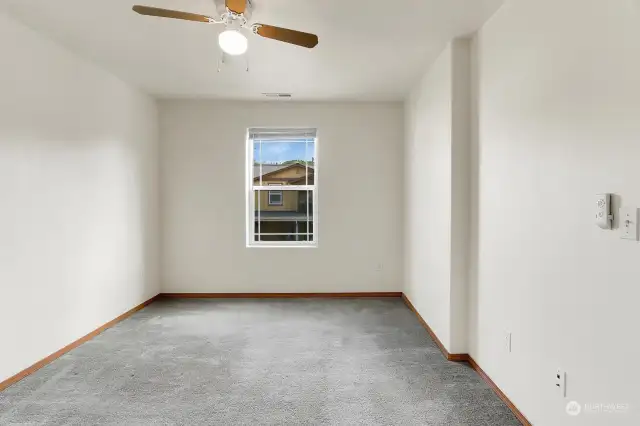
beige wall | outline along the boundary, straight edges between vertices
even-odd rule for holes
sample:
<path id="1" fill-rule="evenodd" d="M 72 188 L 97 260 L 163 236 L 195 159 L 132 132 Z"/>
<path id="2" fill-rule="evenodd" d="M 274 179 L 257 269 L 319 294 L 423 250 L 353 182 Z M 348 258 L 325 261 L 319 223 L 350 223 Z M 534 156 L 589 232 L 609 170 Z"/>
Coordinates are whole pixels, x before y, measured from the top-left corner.
<path id="1" fill-rule="evenodd" d="M 162 263 L 163 290 L 169 292 L 307 292 L 400 291 L 402 279 L 402 168 L 403 106 L 399 103 L 258 103 L 168 100 L 160 102 L 163 248 Z M 246 132 L 248 127 L 287 127 L 316 127 L 318 131 L 318 248 L 246 248 Z M 371 199 L 386 200 L 373 208 Z M 268 274 L 275 268 L 283 272 L 275 276 Z"/>
<path id="2" fill-rule="evenodd" d="M 451 351 L 451 242 L 450 231 L 451 227 L 452 117 L 451 111 L 452 99 L 452 48 L 448 46 L 414 89 L 405 106 L 406 115 L 405 178 L 406 192 L 405 203 L 405 284 L 404 291 L 447 349 Z"/>
<path id="3" fill-rule="evenodd" d="M 152 99 L 113 76 L 0 13 L 0 50 L 3 56 L 0 71 L 0 290 L 0 382 L 110 321 L 159 292 L 157 256 L 158 252 L 157 169 L 157 108 Z"/>
<path id="4" fill-rule="evenodd" d="M 476 167 L 474 182 L 477 192 L 473 215 L 475 276 L 470 285 L 470 354 L 534 425 L 626 426 L 640 425 L 640 372 L 621 357 L 635 359 L 640 353 L 638 301 L 640 297 L 640 243 L 620 239 L 620 229 L 603 231 L 594 224 L 595 194 L 614 192 L 614 214 L 621 205 L 640 206 L 640 2 L 636 0 L 511 0 L 485 25 L 475 41 L 477 90 Z M 567 397 L 560 397 L 554 388 L 553 377 L 558 366 L 567 373 Z M 625 412 L 588 412 L 583 404 L 618 404 L 628 407 Z M 569 400 L 582 404 L 582 413 L 575 417 L 567 416 L 565 408 Z M 505 351 L 505 331 L 512 332 L 512 353 Z"/>

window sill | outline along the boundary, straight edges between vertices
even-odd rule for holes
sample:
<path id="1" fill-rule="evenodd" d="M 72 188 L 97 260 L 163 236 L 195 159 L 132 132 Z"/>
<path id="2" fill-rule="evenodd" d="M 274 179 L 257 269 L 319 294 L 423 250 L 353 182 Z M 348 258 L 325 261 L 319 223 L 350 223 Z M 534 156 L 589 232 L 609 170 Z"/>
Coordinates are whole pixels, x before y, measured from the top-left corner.
<path id="1" fill-rule="evenodd" d="M 317 243 L 311 244 L 293 244 L 289 243 L 285 244 L 276 244 L 270 243 L 266 244 L 254 243 L 249 243 L 245 246 L 248 248 L 277 248 L 309 249 L 317 248 L 318 247 Z"/>

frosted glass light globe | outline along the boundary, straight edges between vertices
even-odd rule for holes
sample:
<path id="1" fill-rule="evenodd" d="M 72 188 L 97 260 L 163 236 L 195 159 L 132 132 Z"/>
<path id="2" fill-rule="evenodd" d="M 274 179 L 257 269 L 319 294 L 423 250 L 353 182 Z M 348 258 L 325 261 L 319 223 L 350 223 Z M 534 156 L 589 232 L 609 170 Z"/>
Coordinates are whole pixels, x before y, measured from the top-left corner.
<path id="1" fill-rule="evenodd" d="M 248 47 L 248 41 L 246 37 L 237 30 L 226 30 L 219 34 L 219 44 L 222 50 L 226 53 L 230 55 L 242 55 L 247 51 Z"/>

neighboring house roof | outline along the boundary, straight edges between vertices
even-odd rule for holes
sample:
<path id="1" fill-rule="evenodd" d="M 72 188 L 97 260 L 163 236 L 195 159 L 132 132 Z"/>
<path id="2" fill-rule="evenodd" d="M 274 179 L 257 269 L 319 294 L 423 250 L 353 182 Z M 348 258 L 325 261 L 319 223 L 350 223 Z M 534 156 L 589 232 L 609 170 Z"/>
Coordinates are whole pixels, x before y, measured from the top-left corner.
<path id="1" fill-rule="evenodd" d="M 314 175 L 313 171 L 307 175 L 295 178 L 291 178 L 291 180 L 288 180 L 290 184 L 305 184 L 309 181 L 312 185 L 314 180 Z"/>
<path id="2" fill-rule="evenodd" d="M 262 171 L 262 175 L 268 174 L 282 169 L 286 167 L 288 165 L 254 165 L 253 168 L 253 176 L 256 177 L 256 178 L 260 176 L 261 171 Z"/>
<path id="3" fill-rule="evenodd" d="M 292 163 L 284 165 L 253 165 L 253 172 L 254 180 L 261 176 L 263 177 L 267 175 L 287 169 L 293 167 L 305 167 L 305 165 L 301 163 L 295 162 L 297 163 Z M 310 170 L 314 170 L 313 166 L 309 165 L 308 167 Z M 261 167 L 262 169 L 262 175 L 261 172 Z"/>
<path id="4" fill-rule="evenodd" d="M 268 179 L 273 179 L 278 181 L 279 182 L 287 182 L 291 184 L 293 184 L 297 182 L 305 182 L 305 179 L 306 175 L 305 175 L 301 177 L 287 178 L 270 178 Z M 313 179 L 314 174 L 309 174 L 310 179 Z M 255 179 L 253 180 L 255 180 L 259 178 L 259 177 Z"/>

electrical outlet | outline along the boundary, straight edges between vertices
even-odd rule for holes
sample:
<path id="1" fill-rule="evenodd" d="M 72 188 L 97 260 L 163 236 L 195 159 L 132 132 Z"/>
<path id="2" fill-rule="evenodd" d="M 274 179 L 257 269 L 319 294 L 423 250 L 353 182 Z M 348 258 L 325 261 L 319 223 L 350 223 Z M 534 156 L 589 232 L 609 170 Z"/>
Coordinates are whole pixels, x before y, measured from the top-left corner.
<path id="1" fill-rule="evenodd" d="M 560 368 L 558 368 L 556 372 L 555 379 L 555 384 L 557 392 L 559 393 L 562 398 L 566 397 L 566 372 Z"/>
<path id="2" fill-rule="evenodd" d="M 507 353 L 511 353 L 512 349 L 512 333 L 508 331 L 506 332 L 505 333 L 505 346 Z"/>
<path id="3" fill-rule="evenodd" d="M 376 267 L 376 271 L 378 272 L 382 272 L 384 267 L 383 268 L 383 263 L 381 262 L 379 262 Z"/>

